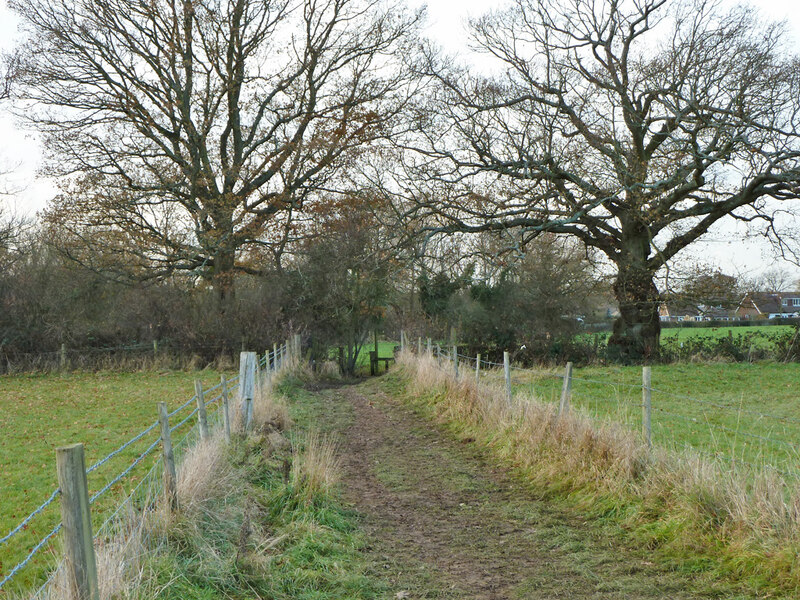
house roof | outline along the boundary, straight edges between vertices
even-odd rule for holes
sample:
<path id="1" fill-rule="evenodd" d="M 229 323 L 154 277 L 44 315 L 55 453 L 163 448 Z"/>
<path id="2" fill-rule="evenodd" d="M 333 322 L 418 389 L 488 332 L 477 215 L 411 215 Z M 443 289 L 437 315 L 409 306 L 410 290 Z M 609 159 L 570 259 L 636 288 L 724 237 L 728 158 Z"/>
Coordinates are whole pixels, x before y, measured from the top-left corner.
<path id="1" fill-rule="evenodd" d="M 748 309 L 752 308 L 761 314 L 778 313 L 782 312 L 782 298 L 800 297 L 800 293 L 749 292 L 742 300 L 739 304 L 738 309 Z"/>
<path id="2" fill-rule="evenodd" d="M 698 316 L 700 313 L 697 306 L 683 302 L 664 302 L 661 306 L 661 312 L 666 316 Z"/>

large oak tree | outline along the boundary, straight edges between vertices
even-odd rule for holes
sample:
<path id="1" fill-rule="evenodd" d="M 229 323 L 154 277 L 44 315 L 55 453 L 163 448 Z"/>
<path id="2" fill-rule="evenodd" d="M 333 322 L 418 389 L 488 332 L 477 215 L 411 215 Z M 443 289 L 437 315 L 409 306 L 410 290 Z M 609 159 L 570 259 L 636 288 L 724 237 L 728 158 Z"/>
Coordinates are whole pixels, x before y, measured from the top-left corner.
<path id="1" fill-rule="evenodd" d="M 521 245 L 545 231 L 570 235 L 604 254 L 617 270 L 613 288 L 621 310 L 610 341 L 626 357 L 657 354 L 660 331 L 654 274 L 726 216 L 775 226 L 771 203 L 796 199 L 800 193 L 800 61 L 788 51 L 782 26 L 762 22 L 757 14 L 743 7 L 723 13 L 716 2 L 703 0 L 514 0 L 507 10 L 490 14 L 470 24 L 473 46 L 495 60 L 486 77 L 471 69 L 452 67 L 432 54 L 428 74 L 439 82 L 439 90 L 419 117 L 424 126 L 408 146 L 415 150 L 408 170 L 429 184 L 406 190 L 403 214 L 431 233 L 506 231 Z"/>
<path id="2" fill-rule="evenodd" d="M 329 194 L 337 173 L 364 145 L 397 132 L 400 114 L 414 90 L 405 59 L 416 34 L 420 13 L 410 14 L 395 3 L 378 0 L 12 0 L 9 5 L 21 16 L 29 37 L 20 53 L 18 102 L 24 117 L 45 133 L 48 173 L 60 177 L 65 190 L 48 210 L 48 218 L 70 255 L 94 268 L 156 278 L 184 269 L 212 282 L 222 298 L 230 296 L 235 272 L 260 272 L 253 255 L 279 254 L 292 234 L 293 221 L 322 191 Z"/>

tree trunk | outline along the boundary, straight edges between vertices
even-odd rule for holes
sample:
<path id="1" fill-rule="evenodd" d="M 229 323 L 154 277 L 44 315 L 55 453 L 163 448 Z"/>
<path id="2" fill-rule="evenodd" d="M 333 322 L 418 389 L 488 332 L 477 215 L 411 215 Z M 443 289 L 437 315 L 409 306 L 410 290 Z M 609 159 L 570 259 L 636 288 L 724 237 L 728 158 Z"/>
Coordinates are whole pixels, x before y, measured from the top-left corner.
<path id="1" fill-rule="evenodd" d="M 234 270 L 235 262 L 235 249 L 226 247 L 222 247 L 217 250 L 214 261 L 212 281 L 219 303 L 219 310 L 221 314 L 226 313 L 231 302 L 233 301 L 235 292 Z"/>
<path id="2" fill-rule="evenodd" d="M 653 280 L 655 274 L 642 264 L 635 262 L 622 262 L 618 264 L 618 273 L 613 288 L 619 307 L 620 315 L 615 321 L 612 335 L 609 341 L 609 350 L 610 356 L 626 362 L 657 357 L 659 352 L 660 332 L 660 322 L 658 310 L 660 299 L 658 291 Z"/>

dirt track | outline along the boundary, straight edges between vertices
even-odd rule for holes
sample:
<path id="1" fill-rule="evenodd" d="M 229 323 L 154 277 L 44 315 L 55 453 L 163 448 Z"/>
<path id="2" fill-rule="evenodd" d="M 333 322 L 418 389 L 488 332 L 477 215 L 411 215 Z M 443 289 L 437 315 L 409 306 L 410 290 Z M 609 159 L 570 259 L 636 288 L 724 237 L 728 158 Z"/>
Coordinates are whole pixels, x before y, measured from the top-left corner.
<path id="1" fill-rule="evenodd" d="M 387 394 L 378 379 L 364 384 L 320 391 L 318 406 L 330 413 L 328 429 L 335 429 L 342 439 L 346 497 L 363 516 L 375 570 L 390 581 L 396 598 L 522 599 L 591 598 L 683 598 L 710 597 L 689 591 L 681 577 L 647 561 L 645 554 L 622 548 L 603 537 L 600 529 L 541 501 L 515 486 L 514 478 L 492 466 L 470 440 L 458 441 Z"/>

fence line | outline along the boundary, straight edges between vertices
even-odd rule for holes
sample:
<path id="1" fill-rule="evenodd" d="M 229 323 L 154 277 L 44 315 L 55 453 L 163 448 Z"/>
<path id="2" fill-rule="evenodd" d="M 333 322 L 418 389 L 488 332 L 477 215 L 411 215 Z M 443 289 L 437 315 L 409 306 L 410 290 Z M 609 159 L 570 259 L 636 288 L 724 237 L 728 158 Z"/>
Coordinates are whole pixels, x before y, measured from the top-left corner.
<path id="1" fill-rule="evenodd" d="M 711 436 L 711 442 L 717 443 L 715 432 L 729 440 L 735 440 L 740 437 L 768 445 L 770 449 L 762 446 L 760 451 L 768 454 L 762 465 L 786 476 L 798 477 L 800 471 L 793 469 L 789 471 L 781 470 L 767 459 L 788 461 L 800 454 L 800 447 L 794 441 L 775 437 L 773 427 L 777 425 L 786 433 L 786 427 L 800 424 L 800 419 L 772 414 L 671 392 L 642 383 L 633 383 L 578 377 L 570 374 L 568 380 L 591 385 L 611 387 L 615 392 L 617 398 L 588 394 L 571 386 L 570 395 L 586 403 L 603 403 L 642 409 L 642 434 L 649 439 L 654 425 L 662 430 L 669 425 L 663 421 L 649 423 L 651 411 L 655 411 L 664 417 L 688 423 L 687 433 L 694 435 L 706 433 Z M 471 366 L 479 364 L 486 367 L 497 369 L 496 382 L 498 386 L 502 385 L 502 373 L 506 364 L 483 359 L 480 355 L 470 357 L 454 351 L 445 351 L 435 345 L 432 354 L 438 359 L 437 364 L 444 370 L 450 365 L 450 371 L 455 374 L 453 356 Z M 518 381 L 514 384 L 519 392 L 519 386 L 529 386 L 532 394 L 536 393 L 538 385 L 547 380 L 564 379 L 564 373 L 540 372 L 509 364 L 509 372 L 533 375 L 533 380 L 522 383 Z M 701 412 L 698 416 L 677 413 L 657 405 L 658 397 L 687 401 L 690 408 Z M 749 423 L 758 426 L 759 432 L 741 428 L 737 420 L 735 428 L 714 420 L 718 418 L 730 419 L 741 415 L 757 417 Z M 627 400 L 624 396 L 635 390 L 649 391 L 651 402 L 647 403 L 644 398 Z M 715 452 L 714 458 L 725 458 L 733 464 L 740 463 L 758 467 L 757 463 Z M 624 416 L 625 426 L 632 426 L 630 419 L 636 416 L 631 413 L 620 413 Z M 610 413 L 604 415 L 604 419 L 620 422 Z M 704 407 L 711 407 L 720 412 L 710 415 Z M 688 446 L 702 454 L 702 449 L 695 444 Z M 486 376 L 488 372 L 477 369 L 481 375 Z M 673 431 L 673 442 L 677 440 Z M 595 418 L 601 416 L 595 411 Z M 554 395 L 558 390 L 550 390 Z M 757 451 L 759 446 L 752 445 Z"/>
<path id="2" fill-rule="evenodd" d="M 235 350 L 230 347 L 219 344 L 207 344 L 187 345 L 165 339 L 136 344 L 103 347 L 83 346 L 69 348 L 66 344 L 62 344 L 60 349 L 47 351 L 29 352 L 6 346 L 0 350 L 0 374 L 45 371 L 65 371 L 73 368 L 90 369 L 114 365 L 108 361 L 116 361 L 122 364 L 127 360 L 142 361 L 162 358 L 177 359 L 185 363 L 194 355 L 200 354 L 208 358 L 225 355 Z"/>
<path id="3" fill-rule="evenodd" d="M 725 410 L 735 408 L 729 405 L 721 404 L 687 395 L 667 391 L 660 388 L 650 387 L 651 392 L 678 399 L 685 399 L 697 404 L 706 405 Z M 800 419 L 787 416 L 775 415 L 743 408 L 736 408 L 736 412 L 759 417 L 763 419 L 770 419 L 800 425 Z M 643 385 L 638 383 L 613 382 L 577 377 L 573 375 L 571 380 L 617 388 L 622 387 L 633 389 L 642 389 Z M 511 364 L 511 371 L 531 373 L 533 369 L 528 369 Z M 503 368 L 503 363 L 481 360 L 481 364 Z M 557 373 L 545 373 L 544 377 L 558 378 L 563 379 L 563 374 Z M 476 358 L 463 355 L 459 353 L 457 357 L 474 362 Z M 442 353 L 443 356 L 449 357 L 450 353 Z"/>
<path id="4" fill-rule="evenodd" d="M 256 355 L 258 359 L 253 366 L 264 369 L 265 377 L 288 365 L 286 359 L 300 351 L 299 341 L 296 337 L 279 346 L 274 346 L 274 351 Z M 0 581 L 0 591 L 20 573 L 63 527 L 60 522 L 34 545 L 24 558 L 13 567 Z M 96 542 L 110 524 L 120 513 L 123 507 L 129 504 L 146 482 L 153 483 L 154 474 L 161 465 L 160 457 L 154 463 L 142 479 L 105 520 L 94 537 Z M 113 477 L 88 500 L 90 505 L 123 479 L 161 444 L 160 436 L 153 442 L 124 469 Z M 6 544 L 21 532 L 27 529 L 31 522 L 48 508 L 60 494 L 60 489 L 56 488 L 45 501 L 24 518 L 20 523 L 0 539 L 0 546 Z M 150 433 L 160 424 L 157 419 L 154 423 L 84 470 L 86 475 L 94 472 Z M 171 432 L 178 430 L 197 414 L 199 408 L 195 407 L 188 415 L 175 425 L 169 428 Z M 196 394 L 167 415 L 171 417 L 183 411 L 198 399 Z M 224 381 L 230 393 L 239 386 L 239 374 Z M 54 569 L 43 585 L 38 588 L 33 597 L 38 597 L 50 584 L 57 569 Z M 198 425 L 194 425 L 174 447 L 178 448 L 186 443 Z M 223 381 L 202 392 L 208 395 L 222 387 Z M 206 406 L 215 405 L 224 395 L 220 394 L 205 403 Z M 220 409 L 211 413 L 218 426 Z"/>

